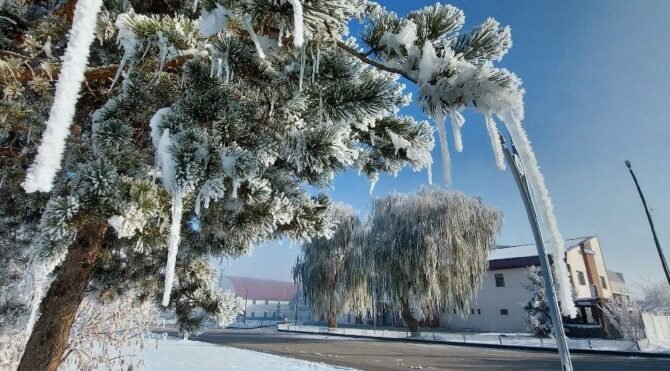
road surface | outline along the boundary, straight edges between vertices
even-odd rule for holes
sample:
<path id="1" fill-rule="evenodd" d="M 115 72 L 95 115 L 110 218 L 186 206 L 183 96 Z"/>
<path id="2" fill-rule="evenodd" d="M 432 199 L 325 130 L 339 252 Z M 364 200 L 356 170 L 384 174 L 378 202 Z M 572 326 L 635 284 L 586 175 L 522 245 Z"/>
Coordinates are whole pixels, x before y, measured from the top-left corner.
<path id="1" fill-rule="evenodd" d="M 558 355 L 542 352 L 433 344 L 421 344 L 405 342 L 348 338 L 324 335 L 310 335 L 279 332 L 275 329 L 265 329 L 247 330 L 211 330 L 201 335 L 190 337 L 194 340 L 263 352 L 288 357 L 365 370 L 409 370 L 414 369 L 451 370 L 561 370 Z M 594 371 L 603 370 L 609 371 L 670 370 L 670 359 L 660 359 L 602 355 L 572 354 L 574 370 Z M 176 335 L 173 330 L 167 330 L 172 335 Z"/>

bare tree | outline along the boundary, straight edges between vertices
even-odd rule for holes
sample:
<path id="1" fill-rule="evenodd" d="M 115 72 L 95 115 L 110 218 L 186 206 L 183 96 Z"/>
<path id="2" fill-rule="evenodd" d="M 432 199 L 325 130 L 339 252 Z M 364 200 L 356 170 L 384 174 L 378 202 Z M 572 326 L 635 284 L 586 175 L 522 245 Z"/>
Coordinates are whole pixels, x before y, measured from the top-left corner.
<path id="1" fill-rule="evenodd" d="M 635 302 L 623 297 L 617 297 L 609 300 L 599 306 L 605 317 L 619 332 L 624 338 L 636 341 L 645 337 L 643 322 L 640 313 L 640 311 Z"/>
<path id="2" fill-rule="evenodd" d="M 664 314 L 670 314 L 670 287 L 664 282 L 660 282 L 656 283 L 648 283 L 641 286 L 641 292 L 643 299 L 639 301 L 640 310 L 645 313 Z"/>
<path id="3" fill-rule="evenodd" d="M 150 328 L 159 322 L 158 311 L 149 301 L 141 304 L 132 303 L 132 297 L 128 296 L 103 303 L 96 298 L 88 297 L 83 300 L 74 322 L 64 354 L 60 361 L 61 367 L 71 366 L 79 370 L 91 370 L 101 367 L 112 370 L 130 368 L 141 366 L 142 361 L 137 356 L 136 352 L 144 347 L 147 339 L 151 337 Z M 29 334 L 24 332 L 19 332 L 7 341 L 0 344 L 0 369 L 15 369 L 23 352 L 23 348 Z"/>

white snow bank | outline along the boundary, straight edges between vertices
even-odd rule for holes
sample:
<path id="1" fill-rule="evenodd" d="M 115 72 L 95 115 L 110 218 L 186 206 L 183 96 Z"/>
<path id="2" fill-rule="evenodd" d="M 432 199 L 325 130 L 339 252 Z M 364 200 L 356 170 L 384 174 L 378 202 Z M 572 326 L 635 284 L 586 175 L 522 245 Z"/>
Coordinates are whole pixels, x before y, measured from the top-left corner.
<path id="1" fill-rule="evenodd" d="M 420 332 L 418 339 L 427 341 L 461 343 L 521 346 L 556 349 L 556 343 L 554 339 L 532 337 L 524 333 L 460 333 L 431 331 L 426 329 Z M 330 329 L 326 327 L 305 325 L 279 324 L 278 329 L 283 331 L 330 335 L 362 336 L 376 338 L 417 339 L 409 331 L 362 328 L 336 328 Z M 670 350 L 670 342 L 665 343 L 661 342 L 654 344 L 646 345 L 644 341 L 636 342 L 629 340 L 579 339 L 568 339 L 568 347 L 572 349 L 595 350 L 609 350 L 629 352 L 657 352 L 662 352 Z"/>
<path id="2" fill-rule="evenodd" d="M 227 347 L 194 341 L 186 341 L 175 338 L 169 338 L 158 341 L 158 347 L 148 346 L 137 354 L 144 360 L 144 370 L 148 371 L 155 370 L 159 371 L 204 370 L 313 370 L 318 371 L 347 370 L 351 369 L 267 354 L 258 352 Z"/>
<path id="3" fill-rule="evenodd" d="M 242 322 L 233 322 L 226 326 L 226 328 L 247 329 L 251 329 L 264 327 L 275 326 L 281 322 L 277 321 L 260 321 L 256 320 L 252 321 L 247 320 L 246 323 Z"/>

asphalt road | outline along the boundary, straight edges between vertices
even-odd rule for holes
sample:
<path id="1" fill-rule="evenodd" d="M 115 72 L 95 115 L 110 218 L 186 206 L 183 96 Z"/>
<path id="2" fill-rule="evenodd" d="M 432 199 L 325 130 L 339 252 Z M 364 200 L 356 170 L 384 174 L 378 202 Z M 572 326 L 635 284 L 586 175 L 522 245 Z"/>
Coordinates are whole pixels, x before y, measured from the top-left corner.
<path id="1" fill-rule="evenodd" d="M 542 352 L 444 345 L 421 344 L 405 342 L 346 338 L 333 336 L 281 333 L 273 329 L 231 330 L 212 330 L 190 339 L 295 358 L 364 370 L 398 370 L 421 369 L 461 370 L 561 370 L 557 354 Z M 609 371 L 622 370 L 630 371 L 645 370 L 670 370 L 670 359 L 658 359 L 601 355 L 572 354 L 574 370 L 594 371 L 603 370 Z"/>

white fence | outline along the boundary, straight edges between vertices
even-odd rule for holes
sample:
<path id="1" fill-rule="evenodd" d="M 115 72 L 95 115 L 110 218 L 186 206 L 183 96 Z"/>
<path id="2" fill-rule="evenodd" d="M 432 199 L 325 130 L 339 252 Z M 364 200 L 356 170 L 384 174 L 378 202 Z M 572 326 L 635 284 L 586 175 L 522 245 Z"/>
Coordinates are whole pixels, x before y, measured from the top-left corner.
<path id="1" fill-rule="evenodd" d="M 652 343 L 657 342 L 666 341 L 670 340 L 670 316 L 664 315 L 655 315 L 647 313 L 643 313 L 642 318 L 644 323 L 646 336 Z"/>
<path id="2" fill-rule="evenodd" d="M 316 326 L 285 324 L 278 324 L 279 330 L 321 334 L 329 334 L 386 338 L 408 338 L 429 341 L 460 343 L 487 344 L 544 348 L 556 348 L 556 343 L 554 339 L 545 339 L 528 336 L 514 336 L 490 334 L 470 334 L 424 331 L 418 336 L 412 337 L 410 332 L 406 331 L 365 329 L 355 328 L 331 328 Z M 635 342 L 628 340 L 579 339 L 568 339 L 568 345 L 570 349 L 600 350 L 627 351 L 636 352 L 644 349 L 650 343 L 646 341 Z"/>

